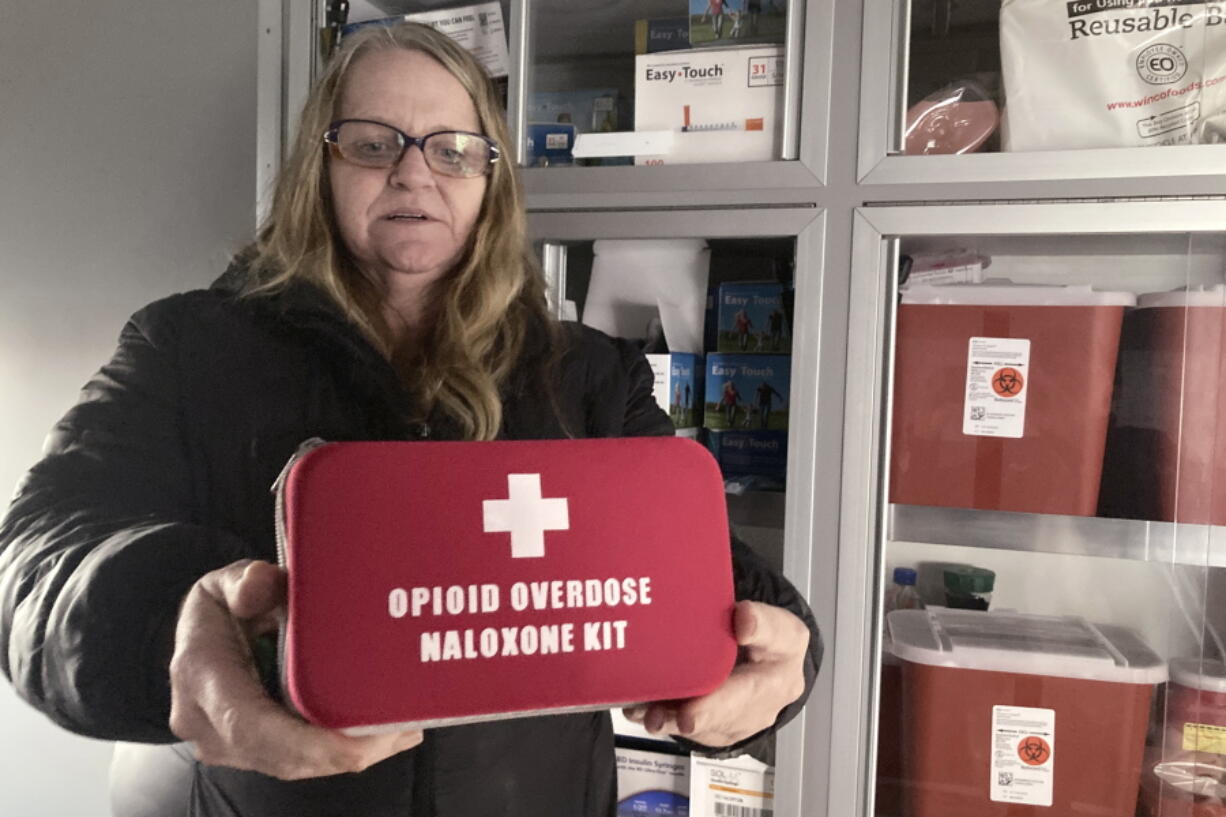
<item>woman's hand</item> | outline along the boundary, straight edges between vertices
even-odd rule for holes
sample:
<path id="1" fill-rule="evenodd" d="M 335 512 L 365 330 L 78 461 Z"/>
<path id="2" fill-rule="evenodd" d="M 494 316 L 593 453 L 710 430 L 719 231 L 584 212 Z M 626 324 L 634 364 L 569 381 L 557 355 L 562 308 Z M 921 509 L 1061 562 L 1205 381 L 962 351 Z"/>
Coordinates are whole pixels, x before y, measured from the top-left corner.
<path id="1" fill-rule="evenodd" d="M 362 770 L 386 758 L 422 743 L 422 732 L 414 731 L 355 737 L 310 725 L 291 713 L 267 695 L 258 675 L 250 644 L 259 635 L 275 631 L 286 600 L 285 574 L 269 562 L 242 560 L 205 575 L 189 591 L 180 609 L 170 670 L 172 701 L 170 727 L 177 736 L 194 744 L 195 753 L 203 763 L 251 770 L 286 780 L 309 778 Z"/>
<path id="2" fill-rule="evenodd" d="M 734 617 L 736 639 L 741 648 L 740 656 L 728 679 L 716 690 L 706 695 L 682 701 L 666 701 L 626 709 L 624 713 L 630 720 L 643 724 L 650 733 L 674 734 L 707 746 L 720 747 L 737 743 L 772 725 L 782 709 L 800 697 L 804 690 L 803 666 L 809 642 L 809 630 L 801 619 L 786 609 L 758 602 L 742 601 L 736 605 Z"/>

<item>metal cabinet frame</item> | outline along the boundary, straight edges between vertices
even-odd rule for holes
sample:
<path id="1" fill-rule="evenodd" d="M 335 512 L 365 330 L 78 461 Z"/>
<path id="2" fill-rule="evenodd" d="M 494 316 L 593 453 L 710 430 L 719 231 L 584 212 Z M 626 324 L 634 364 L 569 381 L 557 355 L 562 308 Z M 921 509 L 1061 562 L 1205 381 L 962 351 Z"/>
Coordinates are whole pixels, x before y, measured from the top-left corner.
<path id="1" fill-rule="evenodd" d="M 880 545 L 888 519 L 882 503 L 892 319 L 894 235 L 933 235 L 1220 231 L 1226 228 L 1226 149 L 1216 146 L 917 157 L 898 156 L 906 73 L 910 0 L 788 0 L 787 106 L 781 161 L 684 166 L 527 169 L 524 174 L 532 234 L 552 244 L 545 257 L 560 260 L 563 242 L 601 238 L 795 236 L 797 297 L 792 391 L 804 408 L 793 417 L 786 503 L 785 572 L 809 597 L 827 637 L 827 657 L 806 712 L 780 736 L 776 813 L 781 817 L 852 817 L 867 809 L 876 652 L 874 633 Z M 259 0 L 259 195 L 263 202 L 315 68 L 317 32 L 330 0 Z M 512 73 L 509 85 L 511 127 L 522 142 L 523 73 L 531 67 L 531 10 L 549 0 L 513 0 L 508 28 Z"/>
<path id="2" fill-rule="evenodd" d="M 753 208 L 741 209 L 648 211 L 636 210 L 590 213 L 556 212 L 531 214 L 531 237 L 546 242 L 546 262 L 560 254 L 549 249 L 573 241 L 603 239 L 693 237 L 713 238 L 794 237 L 795 243 L 796 286 L 789 427 L 789 447 L 784 538 L 784 573 L 811 602 L 818 622 L 828 640 L 834 626 L 835 573 L 831 567 L 836 557 L 838 469 L 817 466 L 838 461 L 842 429 L 829 419 L 842 400 L 841 377 L 845 355 L 846 326 L 839 306 L 845 298 L 845 281 L 830 280 L 814 271 L 820 270 L 825 242 L 825 216 L 816 208 Z M 816 815 L 824 813 L 832 675 L 823 669 L 808 707 L 777 735 L 775 813 L 779 815 Z"/>
<path id="3" fill-rule="evenodd" d="M 1169 202 L 1101 202 L 871 207 L 857 208 L 853 230 L 855 277 L 851 290 L 848 344 L 841 521 L 836 620 L 832 733 L 841 749 L 831 751 L 829 814 L 871 814 L 877 703 L 876 679 L 880 670 L 881 589 L 884 585 L 884 556 L 890 520 L 886 498 L 889 479 L 891 399 L 895 319 L 898 296 L 896 273 L 899 238 L 907 236 L 1057 236 L 1153 234 L 1220 234 L 1226 230 L 1226 200 Z M 1182 557 L 1193 565 L 1220 562 L 1224 553 L 1206 554 L 1205 544 L 1226 548 L 1226 541 L 1210 535 L 1206 525 L 1186 525 L 1187 539 L 1201 543 Z M 1119 555 L 1166 563 L 1178 557 L 1170 548 L 1131 549 Z M 1131 523 L 1145 532 L 1153 523 Z"/>

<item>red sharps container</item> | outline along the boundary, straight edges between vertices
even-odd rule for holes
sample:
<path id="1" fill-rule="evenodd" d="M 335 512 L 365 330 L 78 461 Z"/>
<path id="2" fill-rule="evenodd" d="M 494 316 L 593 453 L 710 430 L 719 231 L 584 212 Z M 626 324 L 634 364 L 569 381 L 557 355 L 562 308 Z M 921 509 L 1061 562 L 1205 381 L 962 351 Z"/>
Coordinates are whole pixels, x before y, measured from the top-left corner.
<path id="1" fill-rule="evenodd" d="M 904 292 L 897 319 L 890 502 L 896 503 L 1089 516 L 1096 514 L 1123 310 L 1136 302 L 1132 293 L 1096 292 L 1087 286 L 912 286 Z"/>
<path id="2" fill-rule="evenodd" d="M 1135 817 L 1152 693 L 1166 679 L 1167 666 L 1134 632 L 1122 627 L 1089 624 L 1084 619 L 931 608 L 924 611 L 898 611 L 886 617 L 894 652 L 902 661 L 902 817 L 1048 817 L 1082 815 L 1101 817 Z"/>
<path id="3" fill-rule="evenodd" d="M 1106 516 L 1219 525 L 1226 525 L 1226 414 L 1221 411 L 1223 389 L 1226 385 L 1226 285 L 1204 289 L 1143 295 L 1124 320 L 1113 418 L 1109 435 L 1100 512 Z"/>
<path id="4" fill-rule="evenodd" d="M 1198 658 L 1182 658 L 1171 661 L 1164 712 L 1164 724 L 1147 749 L 1140 812 L 1145 817 L 1226 817 L 1226 665 L 1222 661 Z"/>

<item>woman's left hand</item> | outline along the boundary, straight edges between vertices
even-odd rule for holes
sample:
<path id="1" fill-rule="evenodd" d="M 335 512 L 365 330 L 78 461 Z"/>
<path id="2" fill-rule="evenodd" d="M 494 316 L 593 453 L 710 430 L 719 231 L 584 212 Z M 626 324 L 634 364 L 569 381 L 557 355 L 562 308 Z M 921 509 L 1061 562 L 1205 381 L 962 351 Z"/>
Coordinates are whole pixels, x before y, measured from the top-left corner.
<path id="1" fill-rule="evenodd" d="M 727 680 L 717 689 L 706 695 L 681 701 L 662 701 L 623 710 L 627 718 L 642 724 L 653 734 L 673 734 L 710 747 L 720 747 L 737 743 L 773 725 L 782 709 L 800 697 L 804 690 L 803 666 L 809 642 L 809 630 L 801 619 L 787 609 L 753 601 L 737 602 L 734 617 L 735 636 L 741 649 L 738 661 Z"/>

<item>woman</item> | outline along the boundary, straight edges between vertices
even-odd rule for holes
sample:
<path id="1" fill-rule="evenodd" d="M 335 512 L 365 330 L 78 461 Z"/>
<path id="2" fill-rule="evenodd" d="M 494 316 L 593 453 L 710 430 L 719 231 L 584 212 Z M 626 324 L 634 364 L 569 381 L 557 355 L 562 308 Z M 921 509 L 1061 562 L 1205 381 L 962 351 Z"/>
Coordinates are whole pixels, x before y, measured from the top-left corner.
<path id="1" fill-rule="evenodd" d="M 155 813 L 205 815 L 612 815 L 615 787 L 610 720 L 603 711 L 354 738 L 305 724 L 268 695 L 251 646 L 272 629 L 285 600 L 284 575 L 275 567 L 270 484 L 302 439 L 475 439 L 668 434 L 672 425 L 653 401 L 651 370 L 629 344 L 548 319 L 542 280 L 525 249 L 523 208 L 513 166 L 500 155 L 507 137 L 491 86 L 469 54 L 427 27 L 364 30 L 346 41 L 310 96 L 267 223 L 256 242 L 212 288 L 165 299 L 137 313 L 122 332 L 119 349 L 52 433 L 45 458 L 27 474 L 0 530 L 0 661 L 22 695 L 58 723 L 81 734 L 122 741 L 188 744 L 160 750 L 187 758 L 188 780 Z M 734 542 L 738 637 L 745 657 L 722 688 L 700 699 L 655 704 L 629 714 L 654 731 L 676 733 L 702 751 L 738 752 L 751 747 L 798 711 L 816 673 L 822 646 L 808 609 L 789 584 Z"/>

